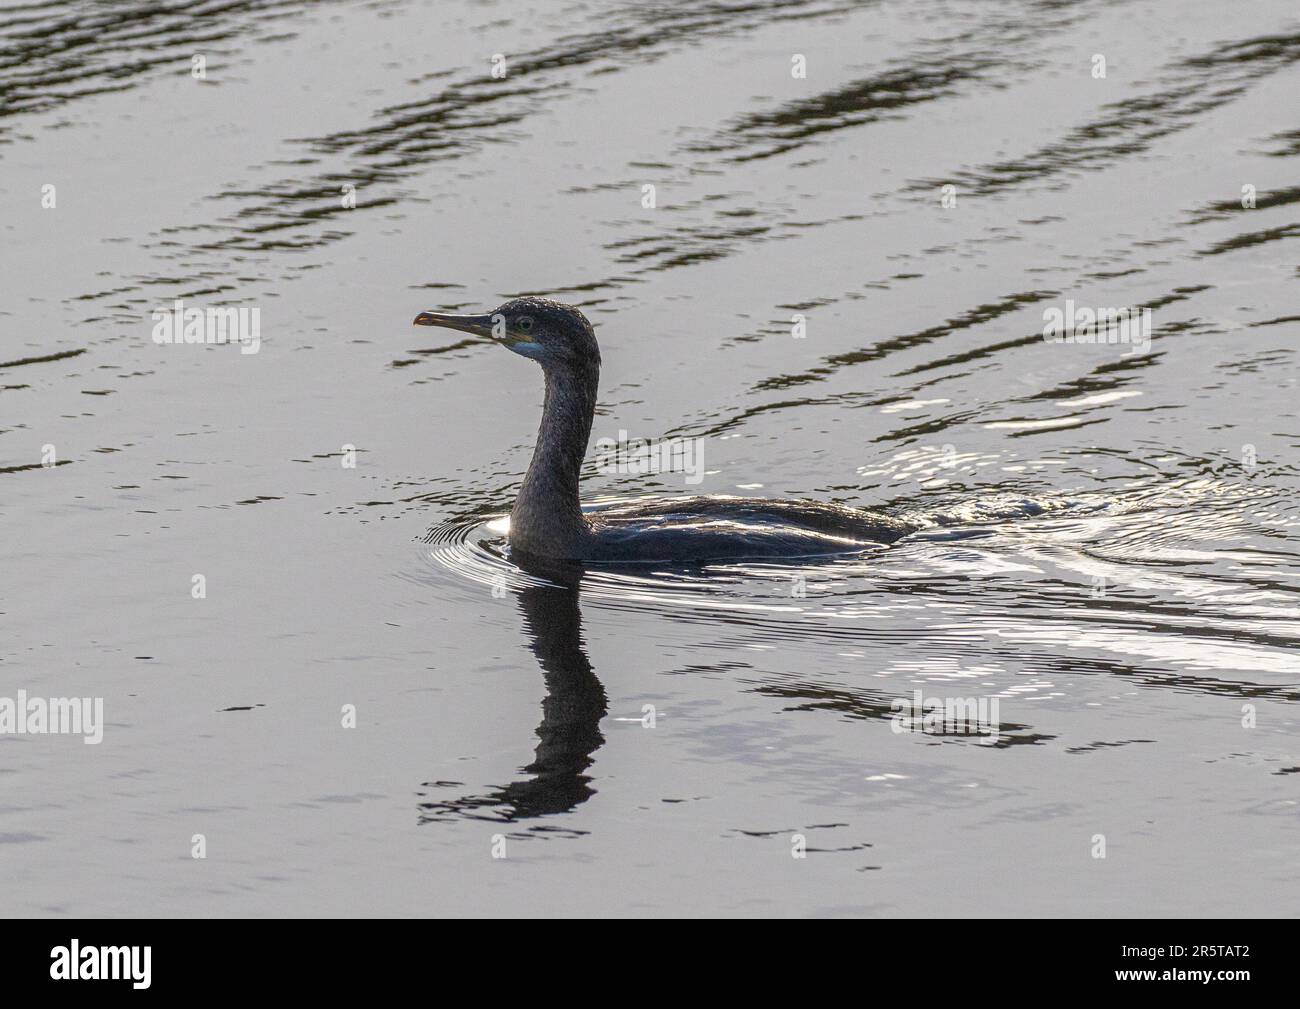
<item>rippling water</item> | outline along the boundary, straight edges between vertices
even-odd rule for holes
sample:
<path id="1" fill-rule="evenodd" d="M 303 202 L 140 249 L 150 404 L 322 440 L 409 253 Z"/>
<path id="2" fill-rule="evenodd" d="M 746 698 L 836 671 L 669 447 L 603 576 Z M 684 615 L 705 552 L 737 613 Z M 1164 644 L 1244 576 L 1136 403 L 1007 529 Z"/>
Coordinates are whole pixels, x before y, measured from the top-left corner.
<path id="1" fill-rule="evenodd" d="M 0 151 L 6 296 L 0 310 L 0 695 L 104 697 L 105 740 L 0 734 L 0 848 L 10 881 L 0 912 L 16 914 L 1279 915 L 1295 912 L 1300 614 L 1296 119 L 1300 27 L 1291 4 L 1262 2 L 1232 18 L 1213 2 L 776 3 L 101 2 L 0 7 Z M 890 510 L 925 527 L 889 548 L 812 564 L 525 571 L 505 551 L 501 526 L 531 452 L 541 391 L 533 366 L 482 343 L 409 326 L 417 310 L 485 309 L 524 292 L 578 303 L 598 327 L 605 366 L 594 438 L 699 439 L 704 478 L 586 469 L 583 497 L 595 502 L 688 492 L 809 498 Z M 151 313 L 176 301 L 261 309 L 261 350 L 154 343 Z M 1067 305 L 1151 309 L 1150 345 L 1045 342 L 1044 313 Z M 998 701 L 998 735 L 895 731 L 897 702 L 915 696 Z"/>

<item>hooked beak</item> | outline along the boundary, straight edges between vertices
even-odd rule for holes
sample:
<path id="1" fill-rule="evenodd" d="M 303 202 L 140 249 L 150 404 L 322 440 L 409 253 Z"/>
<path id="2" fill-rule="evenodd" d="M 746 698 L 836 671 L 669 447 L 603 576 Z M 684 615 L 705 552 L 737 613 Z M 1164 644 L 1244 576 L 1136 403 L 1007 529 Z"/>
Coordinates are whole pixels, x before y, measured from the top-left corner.
<path id="1" fill-rule="evenodd" d="M 419 313 L 413 321 L 414 325 L 446 328 L 485 337 L 493 337 L 493 315 L 453 315 L 430 312 Z"/>
<path id="2" fill-rule="evenodd" d="M 452 315 L 430 312 L 421 312 L 412 322 L 416 325 L 446 328 L 488 338 L 522 356 L 541 361 L 546 357 L 542 345 L 511 332 L 501 324 L 502 336 L 497 336 L 497 321 L 503 321 L 498 313 L 475 315 Z"/>

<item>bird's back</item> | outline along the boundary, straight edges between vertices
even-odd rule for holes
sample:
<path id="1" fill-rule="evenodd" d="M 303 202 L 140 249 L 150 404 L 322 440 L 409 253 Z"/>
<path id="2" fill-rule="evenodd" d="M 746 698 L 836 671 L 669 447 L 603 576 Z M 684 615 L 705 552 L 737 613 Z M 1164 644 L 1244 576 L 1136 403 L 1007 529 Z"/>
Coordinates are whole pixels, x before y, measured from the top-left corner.
<path id="1" fill-rule="evenodd" d="M 852 552 L 875 545 L 892 543 L 916 528 L 890 516 L 837 505 L 814 502 L 724 497 L 691 497 L 636 502 L 605 507 L 589 515 L 592 533 L 584 560 L 599 562 L 692 562 L 745 559 L 791 559 Z"/>

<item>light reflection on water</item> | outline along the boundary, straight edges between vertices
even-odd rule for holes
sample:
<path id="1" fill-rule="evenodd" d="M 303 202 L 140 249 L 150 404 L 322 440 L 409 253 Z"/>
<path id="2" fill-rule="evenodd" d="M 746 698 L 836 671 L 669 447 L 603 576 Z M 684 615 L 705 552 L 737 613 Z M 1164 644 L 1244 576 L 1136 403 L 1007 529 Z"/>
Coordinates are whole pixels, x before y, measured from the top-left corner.
<path id="1" fill-rule="evenodd" d="M 204 885 L 171 873 L 145 838 L 86 869 L 129 881 L 158 914 L 217 900 L 225 911 L 540 912 L 563 890 L 566 913 L 1226 913 L 1286 913 L 1291 905 L 1300 585 L 1294 279 L 1297 131 L 1281 114 L 1295 90 L 1300 34 L 1280 2 L 1228 24 L 1212 4 L 1006 3 L 546 4 L 524 16 L 498 4 L 245 2 L 21 5 L 0 11 L 0 132 L 9 296 L 0 311 L 0 500 L 11 578 L 0 658 L 28 691 L 105 693 L 114 730 L 97 765 L 18 745 L 4 827 L 35 886 L 18 910 L 111 913 L 114 896 L 71 870 L 70 843 L 130 811 L 188 835 L 207 809 L 248 845 Z M 538 573 L 511 561 L 499 525 L 526 466 L 540 393 L 535 372 L 484 343 L 408 329 L 415 310 L 484 308 L 526 292 L 578 302 L 598 326 L 605 366 L 595 435 L 701 438 L 709 492 L 801 497 L 893 510 L 926 526 L 890 548 L 810 563 Z M 176 299 L 263 307 L 264 345 L 256 356 L 148 343 L 148 311 Z M 989 749 L 957 736 L 897 737 L 890 702 L 917 689 L 1000 698 L 1007 737 Z M 1045 344 L 1042 312 L 1067 300 L 1151 308 L 1151 350 Z M 534 840 L 510 890 L 484 877 L 483 820 Z M 592 502 L 687 490 L 673 475 L 606 474 L 588 466 L 583 497 Z M 363 892 L 314 888 L 312 865 L 352 876 L 360 863 L 384 882 Z M 357 698 L 373 731 L 349 745 L 321 728 Z M 1104 878 L 1080 853 L 1096 831 L 1122 842 Z M 810 837 L 809 872 L 786 878 L 790 832 Z M 187 608 L 189 577 L 212 574 L 206 609 Z M 488 75 L 491 53 L 510 54 L 506 80 Z M 811 73 L 788 76 L 795 38 Z M 1099 46 L 1109 58 L 1106 80 L 1088 73 Z M 44 184 L 59 185 L 58 209 L 38 205 Z M 189 77 L 196 51 L 209 55 L 206 80 Z M 635 900 L 611 885 L 656 880 Z M 656 730 L 639 727 L 644 704 L 663 714 Z M 262 711 L 295 731 L 264 733 Z"/>

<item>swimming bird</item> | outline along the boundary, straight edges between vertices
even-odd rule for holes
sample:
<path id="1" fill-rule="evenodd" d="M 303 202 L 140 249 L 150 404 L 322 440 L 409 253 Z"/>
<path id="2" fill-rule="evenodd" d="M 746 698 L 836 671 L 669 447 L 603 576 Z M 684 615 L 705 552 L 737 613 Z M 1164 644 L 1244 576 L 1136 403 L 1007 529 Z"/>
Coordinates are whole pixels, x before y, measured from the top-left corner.
<path id="1" fill-rule="evenodd" d="M 917 528 L 891 516 L 828 503 L 716 496 L 700 496 L 626 503 L 584 514 L 579 495 L 580 473 L 592 429 L 602 359 L 593 326 L 577 307 L 529 296 L 510 300 L 491 312 L 478 315 L 451 315 L 425 311 L 414 318 L 415 325 L 441 327 L 488 338 L 541 365 L 545 389 L 543 410 L 534 453 L 509 517 L 510 551 L 557 561 L 694 563 L 721 560 L 798 558 L 858 551 L 873 545 L 892 542 Z"/>

